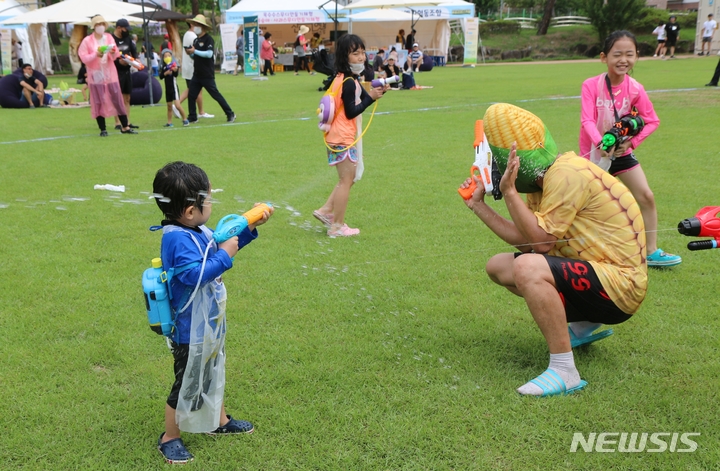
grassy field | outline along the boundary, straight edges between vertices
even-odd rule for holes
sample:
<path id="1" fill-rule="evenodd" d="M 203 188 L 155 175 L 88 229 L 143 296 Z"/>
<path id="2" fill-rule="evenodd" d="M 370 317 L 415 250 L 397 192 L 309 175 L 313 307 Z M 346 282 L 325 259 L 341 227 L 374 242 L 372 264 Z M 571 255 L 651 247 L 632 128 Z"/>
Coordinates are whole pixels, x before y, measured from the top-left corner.
<path id="1" fill-rule="evenodd" d="M 437 68 L 416 78 L 433 89 L 387 93 L 365 138 L 366 174 L 351 192 L 347 222 L 363 231 L 357 238 L 329 239 L 310 213 L 322 204 L 338 178 L 328 166 L 315 116 L 322 76 L 280 74 L 266 82 L 219 75 L 218 86 L 239 117 L 235 124 L 225 125 L 219 106 L 208 97 L 206 109 L 218 117 L 187 128 L 163 129 L 165 106 L 131 109 L 132 122 L 142 127 L 136 137 L 112 133 L 102 140 L 88 109 L 0 110 L 2 256 L 0 260 L 0 380 L 6 399 L 0 403 L 0 469 L 152 470 L 165 467 L 155 445 L 163 426 L 163 406 L 172 381 L 172 358 L 162 338 L 149 330 L 140 285 L 141 273 L 159 253 L 160 234 L 148 231 L 162 216 L 148 196 L 155 171 L 170 160 L 188 160 L 206 169 L 217 192 L 211 227 L 225 214 L 245 211 L 256 201 L 275 202 L 278 211 L 224 277 L 228 289 L 227 384 L 225 396 L 229 414 L 254 422 L 257 431 L 249 437 L 184 436 L 198 470 L 555 470 L 712 470 L 720 460 L 718 426 L 718 251 L 690 252 L 684 247 L 691 239 L 676 233 L 676 223 L 717 202 L 717 89 L 704 89 L 717 60 L 639 61 L 634 75 L 648 90 L 663 124 L 637 151 L 657 199 L 661 248 L 682 255 L 684 263 L 675 269 L 651 271 L 649 293 L 640 311 L 607 340 L 575 352 L 576 364 L 590 386 L 575 396 L 542 400 L 519 397 L 514 390 L 547 367 L 547 348 L 524 303 L 488 280 L 483 265 L 496 252 L 511 251 L 469 212 L 455 192 L 472 164 L 473 125 L 491 102 L 510 101 L 541 116 L 564 151 L 577 149 L 580 84 L 586 78 L 604 71 L 601 63 L 525 64 L 462 68 Z M 574 432 L 700 433 L 695 453 L 570 453 Z M 126 185 L 123 195 L 93 189 L 93 184 Z M 493 205 L 507 215 L 502 201 Z"/>

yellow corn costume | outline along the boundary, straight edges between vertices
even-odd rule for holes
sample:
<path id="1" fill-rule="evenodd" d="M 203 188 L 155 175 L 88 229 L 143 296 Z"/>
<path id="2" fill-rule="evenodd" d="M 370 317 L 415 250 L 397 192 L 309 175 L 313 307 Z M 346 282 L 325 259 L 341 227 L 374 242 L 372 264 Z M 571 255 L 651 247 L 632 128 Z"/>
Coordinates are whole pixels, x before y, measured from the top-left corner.
<path id="1" fill-rule="evenodd" d="M 548 255 L 588 261 L 593 267 L 608 296 L 626 314 L 636 313 L 647 291 L 647 277 L 645 227 L 639 207 L 629 190 L 620 181 L 589 161 L 570 152 L 557 157 L 555 144 L 541 120 L 531 113 L 509 104 L 498 104 L 490 107 L 484 117 L 486 137 L 500 168 L 500 156 L 504 156 L 502 172 L 507 165 L 507 158 L 512 142 L 517 141 L 520 164 L 517 187 L 518 191 L 538 188 L 527 195 L 527 205 L 535 213 L 540 228 L 557 237 L 558 241 Z M 544 172 L 542 191 L 535 183 L 536 177 Z M 522 187 L 519 180 L 522 174 L 523 180 Z"/>
<path id="2" fill-rule="evenodd" d="M 488 108 L 483 119 L 485 134 L 500 172 L 504 173 L 512 143 L 517 142 L 517 154 L 520 158 L 520 167 L 516 183 L 517 191 L 523 193 L 529 193 L 541 190 L 534 180 L 554 161 L 558 153 L 556 144 L 549 132 L 540 119 L 528 111 L 513 105 L 503 103 L 499 103 Z"/>

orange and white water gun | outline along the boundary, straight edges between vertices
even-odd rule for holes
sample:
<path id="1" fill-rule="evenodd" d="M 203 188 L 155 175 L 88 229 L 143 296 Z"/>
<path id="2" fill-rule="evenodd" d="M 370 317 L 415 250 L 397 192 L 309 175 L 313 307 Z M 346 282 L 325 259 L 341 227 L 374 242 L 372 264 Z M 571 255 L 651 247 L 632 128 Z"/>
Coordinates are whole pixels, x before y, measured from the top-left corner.
<path id="1" fill-rule="evenodd" d="M 492 152 L 487 142 L 487 139 L 484 133 L 483 120 L 477 120 L 475 124 L 475 139 L 474 143 L 475 159 L 470 171 L 471 177 L 475 177 L 483 183 L 486 194 L 492 194 L 496 200 L 500 199 L 502 196 L 498 189 L 494 190 L 495 186 L 493 183 L 493 169 L 497 174 L 497 168 L 493 168 L 494 164 Z M 469 200 L 478 186 L 473 178 L 470 186 L 466 188 L 459 188 L 458 192 L 464 200 Z"/>
<path id="2" fill-rule="evenodd" d="M 120 58 L 127 62 L 127 64 L 133 67 L 139 71 L 139 70 L 143 70 L 145 67 L 141 62 L 131 56 L 127 54 L 121 54 Z"/>

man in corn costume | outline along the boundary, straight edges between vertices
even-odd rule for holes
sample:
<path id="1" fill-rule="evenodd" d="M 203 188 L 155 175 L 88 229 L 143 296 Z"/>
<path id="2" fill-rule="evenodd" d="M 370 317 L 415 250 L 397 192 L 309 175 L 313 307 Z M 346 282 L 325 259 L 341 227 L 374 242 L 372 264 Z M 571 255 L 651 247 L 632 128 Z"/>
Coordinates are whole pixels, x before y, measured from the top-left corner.
<path id="1" fill-rule="evenodd" d="M 496 283 L 524 298 L 549 347 L 550 363 L 546 371 L 517 390 L 522 395 L 547 396 L 572 393 L 586 386 L 575 366 L 572 348 L 607 337 L 613 329 L 598 331 L 602 324 L 618 324 L 627 320 L 638 310 L 647 290 L 647 275 L 644 225 L 638 205 L 629 190 L 619 181 L 589 161 L 569 152 L 558 156 L 556 145 L 541 120 L 527 111 L 509 104 L 495 104 L 484 115 L 484 128 L 490 147 L 503 175 L 500 186 L 511 220 L 502 217 L 485 203 L 484 187 L 480 185 L 466 204 L 500 238 L 519 249 L 521 253 L 504 253 L 493 256 L 486 265 L 487 274 Z M 466 189 L 471 183 L 469 179 L 461 185 Z M 528 193 L 525 202 L 518 193 Z"/>

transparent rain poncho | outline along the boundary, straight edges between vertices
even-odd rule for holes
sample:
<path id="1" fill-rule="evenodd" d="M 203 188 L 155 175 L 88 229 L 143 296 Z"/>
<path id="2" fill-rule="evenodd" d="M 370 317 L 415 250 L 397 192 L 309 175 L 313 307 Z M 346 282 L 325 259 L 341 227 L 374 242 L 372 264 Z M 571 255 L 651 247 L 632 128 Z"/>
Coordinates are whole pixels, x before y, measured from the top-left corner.
<path id="1" fill-rule="evenodd" d="M 212 233 L 204 226 L 200 226 L 210 243 L 204 252 L 193 233 L 189 233 L 203 257 L 198 283 L 188 301 L 179 312 L 183 312 L 189 305 L 192 310 L 188 359 L 178 400 L 176 411 L 176 421 L 181 431 L 194 433 L 211 432 L 219 426 L 221 408 L 223 400 L 225 381 L 225 355 L 224 346 L 226 331 L 226 289 L 220 278 L 200 285 L 208 255 L 217 251 L 217 247 L 212 238 Z M 163 231 L 184 230 L 176 226 L 164 226 Z"/>

